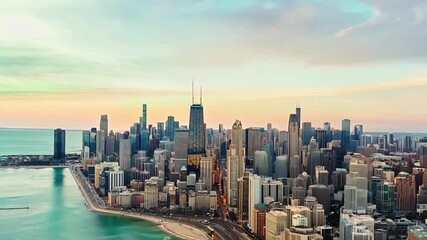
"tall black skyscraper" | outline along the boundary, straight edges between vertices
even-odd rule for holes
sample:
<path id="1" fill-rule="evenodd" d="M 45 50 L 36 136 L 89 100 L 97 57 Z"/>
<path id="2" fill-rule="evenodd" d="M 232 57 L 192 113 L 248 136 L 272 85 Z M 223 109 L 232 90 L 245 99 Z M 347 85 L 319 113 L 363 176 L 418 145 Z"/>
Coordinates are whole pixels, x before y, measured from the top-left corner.
<path id="1" fill-rule="evenodd" d="M 194 103 L 194 87 L 193 90 L 193 103 L 190 108 L 189 134 L 188 157 L 188 171 L 194 171 L 198 175 L 200 168 L 200 162 L 201 158 L 205 153 L 205 132 L 204 115 L 202 101 L 202 92 L 200 92 L 200 103 L 198 104 Z"/>
<path id="2" fill-rule="evenodd" d="M 343 119 L 342 122 L 341 142 L 341 146 L 344 150 L 348 151 L 350 148 L 350 142 L 351 138 L 350 127 L 351 123 L 349 119 Z"/>
<path id="3" fill-rule="evenodd" d="M 190 111 L 189 134 L 189 148 L 188 153 L 191 154 L 198 154 L 205 153 L 205 134 L 204 123 L 203 108 L 202 104 L 193 104 L 191 107 Z"/>
<path id="4" fill-rule="evenodd" d="M 61 160 L 65 161 L 65 148 L 66 134 L 65 130 L 59 129 L 59 128 L 54 130 L 54 159 L 57 160 Z"/>
<path id="5" fill-rule="evenodd" d="M 301 109 L 298 105 L 296 109 L 296 113 L 298 124 L 298 129 L 301 129 Z"/>

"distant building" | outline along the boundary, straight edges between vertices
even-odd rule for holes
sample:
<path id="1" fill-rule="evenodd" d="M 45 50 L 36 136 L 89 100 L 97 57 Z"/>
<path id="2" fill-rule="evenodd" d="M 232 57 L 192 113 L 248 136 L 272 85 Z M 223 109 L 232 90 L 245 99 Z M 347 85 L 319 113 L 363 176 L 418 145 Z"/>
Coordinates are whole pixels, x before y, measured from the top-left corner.
<path id="1" fill-rule="evenodd" d="M 121 139 L 120 141 L 120 145 L 119 158 L 120 168 L 125 171 L 129 171 L 131 167 L 131 144 L 130 139 Z"/>
<path id="2" fill-rule="evenodd" d="M 66 131 L 58 128 L 54 130 L 54 159 L 57 160 L 65 161 L 66 153 Z"/>
<path id="3" fill-rule="evenodd" d="M 351 135 L 350 131 L 351 123 L 349 119 L 343 119 L 342 122 L 341 140 L 341 146 L 344 150 L 348 151 L 350 148 Z"/>
<path id="4" fill-rule="evenodd" d="M 311 122 L 306 122 L 302 123 L 302 139 L 303 145 L 307 146 L 308 145 L 310 144 L 310 141 L 313 135 L 312 129 L 312 125 Z"/>
<path id="5" fill-rule="evenodd" d="M 175 136 L 174 137 L 175 130 L 175 123 L 174 116 L 168 116 L 166 124 L 166 134 L 172 142 L 173 140 L 174 142 Z"/>
<path id="6" fill-rule="evenodd" d="M 291 157 L 296 155 L 300 157 L 300 145 L 298 121 L 298 116 L 295 114 L 291 114 L 289 118 L 288 133 L 289 134 L 288 147 L 289 154 L 287 154 Z"/>
<path id="7" fill-rule="evenodd" d="M 102 130 L 104 134 L 104 139 L 106 139 L 109 132 L 108 131 L 108 115 L 101 115 L 100 124 L 100 130 Z"/>

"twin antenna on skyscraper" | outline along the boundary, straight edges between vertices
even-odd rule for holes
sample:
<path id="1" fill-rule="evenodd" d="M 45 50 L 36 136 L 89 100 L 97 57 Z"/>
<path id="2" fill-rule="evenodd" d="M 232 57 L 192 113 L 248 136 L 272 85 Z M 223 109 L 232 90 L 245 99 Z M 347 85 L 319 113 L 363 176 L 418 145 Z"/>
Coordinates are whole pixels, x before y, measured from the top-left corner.
<path id="1" fill-rule="evenodd" d="M 192 104 L 194 104 L 194 79 L 192 82 Z M 202 104 L 202 85 L 200 85 L 200 104 Z"/>

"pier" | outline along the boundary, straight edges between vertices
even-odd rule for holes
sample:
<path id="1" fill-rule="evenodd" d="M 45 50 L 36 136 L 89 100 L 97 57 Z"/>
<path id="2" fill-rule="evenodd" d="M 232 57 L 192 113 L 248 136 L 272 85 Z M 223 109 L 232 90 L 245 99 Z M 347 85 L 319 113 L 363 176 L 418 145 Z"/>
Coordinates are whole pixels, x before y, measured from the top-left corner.
<path id="1" fill-rule="evenodd" d="M 17 210 L 24 209 L 28 209 L 31 207 L 27 206 L 25 207 L 0 207 L 0 210 Z"/>

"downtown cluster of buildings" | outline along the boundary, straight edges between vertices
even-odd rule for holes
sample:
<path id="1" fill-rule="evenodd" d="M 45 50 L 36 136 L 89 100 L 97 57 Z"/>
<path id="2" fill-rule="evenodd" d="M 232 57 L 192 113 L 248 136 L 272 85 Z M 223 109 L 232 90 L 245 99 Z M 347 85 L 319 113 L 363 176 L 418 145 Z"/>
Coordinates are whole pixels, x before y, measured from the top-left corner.
<path id="1" fill-rule="evenodd" d="M 362 125 L 355 125 L 352 132 L 350 119 L 343 119 L 341 129 L 334 129 L 328 121 L 320 128 L 314 128 L 310 122 L 301 122 L 301 108 L 297 107 L 295 114 L 290 114 L 287 130 L 279 130 L 268 124 L 266 128 L 244 127 L 238 119 L 229 130 L 220 125 L 218 129 L 206 128 L 202 103 L 196 104 L 192 101 L 189 126 L 183 126 L 170 115 L 165 122 L 159 122 L 155 127 L 147 122 L 147 105 L 143 105 L 141 118 L 127 131 L 123 133 L 108 131 L 108 115 L 101 116 L 100 128 L 83 132 L 83 147 L 82 154 L 83 168 L 97 189 L 106 197 L 111 206 L 132 208 L 161 209 L 197 212 L 218 211 L 244 226 L 258 239 L 340 239 L 345 240 L 368 239 L 426 239 L 427 227 L 415 219 L 427 213 L 427 139 L 414 136 L 394 136 L 390 134 L 365 134 Z M 62 154 L 61 149 L 62 130 L 55 130 L 55 156 Z"/>

